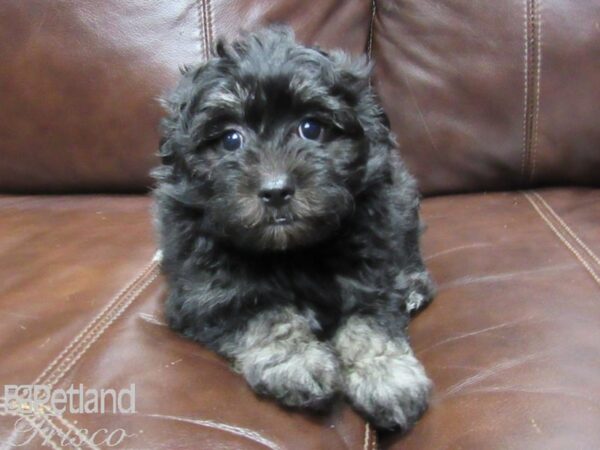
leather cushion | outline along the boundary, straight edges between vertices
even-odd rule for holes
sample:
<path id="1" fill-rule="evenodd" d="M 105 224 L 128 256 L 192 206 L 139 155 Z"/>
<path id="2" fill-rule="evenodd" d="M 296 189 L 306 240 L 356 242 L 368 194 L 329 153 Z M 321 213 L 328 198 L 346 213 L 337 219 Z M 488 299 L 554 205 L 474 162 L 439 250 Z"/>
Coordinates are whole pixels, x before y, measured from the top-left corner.
<path id="1" fill-rule="evenodd" d="M 430 199 L 424 202 L 424 215 L 429 227 L 424 240 L 426 262 L 439 286 L 438 298 L 411 323 L 410 332 L 417 355 L 423 362 L 435 384 L 432 406 L 405 440 L 393 435 L 385 438 L 383 449 L 516 449 L 539 450 L 572 448 L 585 449 L 600 448 L 600 387 L 598 346 L 600 336 L 600 190 L 554 189 L 537 192 L 465 195 Z"/>
<path id="2" fill-rule="evenodd" d="M 384 435 L 383 448 L 398 449 L 461 448 L 595 448 L 600 445 L 598 401 L 600 367 L 596 349 L 600 336 L 600 234 L 600 190 L 556 189 L 534 192 L 464 195 L 426 199 L 422 208 L 428 227 L 423 240 L 425 258 L 439 286 L 439 296 L 410 325 L 413 346 L 436 384 L 430 410 L 405 439 L 393 434 Z M 202 445 L 207 449 L 219 442 L 238 448 L 253 448 L 267 441 L 283 448 L 362 448 L 368 430 L 368 448 L 374 444 L 372 431 L 348 407 L 335 409 L 329 416 L 313 417 L 285 411 L 268 401 L 255 398 L 240 377 L 232 373 L 221 359 L 197 345 L 179 337 L 164 327 L 161 309 L 165 289 L 151 260 L 154 249 L 147 197 L 3 197 L 0 201 L 0 307 L 2 322 L 0 329 L 0 383 L 55 382 L 58 387 L 81 383 L 91 387 L 124 387 L 136 382 L 139 415 L 130 416 L 90 415 L 64 418 L 89 429 L 124 427 L 131 432 L 141 429 L 130 442 L 145 448 Z M 14 419 L 0 416 L 0 441 L 10 437 Z"/>
<path id="3" fill-rule="evenodd" d="M 584 0 L 559 2 L 492 0 L 391 0 L 378 2 L 373 35 L 373 58 L 375 62 L 375 83 L 401 145 L 401 151 L 425 194 L 501 189 L 559 183 L 600 185 L 600 128 L 598 124 L 600 97 L 600 3 L 595 0 Z"/>
<path id="4" fill-rule="evenodd" d="M 0 2 L 0 94 L 0 137 L 2 148 L 0 163 L 0 192 L 42 193 L 57 192 L 126 192 L 147 190 L 153 184 L 148 175 L 150 169 L 158 163 L 158 123 L 162 114 L 156 98 L 170 90 L 179 78 L 178 68 L 185 64 L 195 64 L 205 60 L 216 36 L 222 35 L 232 37 L 240 27 L 251 29 L 265 23 L 287 22 L 299 30 L 299 38 L 307 42 L 344 48 L 355 53 L 363 53 L 369 29 L 370 4 L 361 0 L 328 0 L 307 4 L 301 1 L 212 1 L 172 0 L 160 2 L 110 0 L 96 1 L 7 0 Z"/>
<path id="5" fill-rule="evenodd" d="M 0 196 L 0 385 L 47 384 L 64 390 L 82 383 L 86 389 L 123 389 L 135 383 L 136 415 L 63 413 L 61 420 L 45 415 L 37 418 L 41 430 L 32 440 L 30 433 L 14 433 L 16 417 L 7 415 L 0 397 L 0 443 L 12 442 L 25 449 L 40 449 L 46 437 L 55 445 L 61 446 L 61 434 L 71 430 L 90 430 L 89 435 L 104 428 L 112 432 L 123 428 L 128 435 L 119 448 L 190 448 L 281 449 L 285 448 L 338 449 L 371 449 L 375 444 L 375 435 L 362 419 L 348 407 L 340 404 L 328 414 L 314 415 L 282 409 L 271 401 L 258 398 L 239 375 L 232 372 L 225 361 L 213 353 L 169 330 L 164 323 L 162 311 L 165 289 L 153 257 L 155 246 L 150 221 L 150 198 L 133 196 L 28 197 Z M 92 443 L 100 444 L 107 434 L 100 432 Z"/>

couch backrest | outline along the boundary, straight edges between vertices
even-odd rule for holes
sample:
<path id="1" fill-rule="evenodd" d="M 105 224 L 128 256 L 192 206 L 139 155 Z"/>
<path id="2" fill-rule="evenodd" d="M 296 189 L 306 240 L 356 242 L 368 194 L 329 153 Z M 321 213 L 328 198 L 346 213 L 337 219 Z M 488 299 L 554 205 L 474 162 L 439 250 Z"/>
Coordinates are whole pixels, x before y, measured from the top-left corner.
<path id="1" fill-rule="evenodd" d="M 404 156 L 426 192 L 437 193 L 491 189 L 506 189 L 544 184 L 600 184 L 600 2 L 596 0 L 482 0 L 384 0 L 377 2 L 377 13 L 374 25 L 373 57 L 377 63 L 375 77 L 379 92 L 401 142 Z"/>
<path id="2" fill-rule="evenodd" d="M 321 0 L 315 3 L 298 0 L 241 1 L 205 0 L 176 0 L 149 2 L 142 0 L 3 0 L 0 4 L 0 192 L 126 192 L 146 190 L 152 184 L 147 171 L 156 164 L 157 125 L 161 112 L 155 98 L 171 88 L 178 79 L 178 66 L 203 61 L 217 35 L 234 36 L 240 27 L 251 29 L 269 22 L 289 22 L 303 41 L 370 55 L 375 62 L 374 83 L 384 104 L 406 160 L 426 194 L 519 187 L 542 183 L 600 184 L 600 3 L 594 0 L 544 2 L 543 11 L 539 1 L 485 0 L 477 3 L 470 0 Z"/>

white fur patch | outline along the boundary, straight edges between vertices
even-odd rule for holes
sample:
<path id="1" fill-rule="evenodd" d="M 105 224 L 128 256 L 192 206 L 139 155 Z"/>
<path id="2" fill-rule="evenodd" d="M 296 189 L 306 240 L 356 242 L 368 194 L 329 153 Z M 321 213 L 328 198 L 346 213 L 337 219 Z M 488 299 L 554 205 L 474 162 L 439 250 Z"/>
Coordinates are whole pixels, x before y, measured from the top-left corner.
<path id="1" fill-rule="evenodd" d="M 392 339 L 381 330 L 372 319 L 354 316 L 345 323 L 334 338 L 334 345 L 341 359 L 344 392 L 356 408 L 366 414 L 373 424 L 381 428 L 400 428 L 407 431 L 426 409 L 431 385 L 422 365 L 414 356 L 407 341 L 402 339 Z"/>

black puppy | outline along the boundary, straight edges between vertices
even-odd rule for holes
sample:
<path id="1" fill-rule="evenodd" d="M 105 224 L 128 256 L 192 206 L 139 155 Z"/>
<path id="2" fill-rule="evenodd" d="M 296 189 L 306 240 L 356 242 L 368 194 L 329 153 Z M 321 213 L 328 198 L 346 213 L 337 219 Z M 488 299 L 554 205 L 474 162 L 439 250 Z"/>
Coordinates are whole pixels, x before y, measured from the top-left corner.
<path id="1" fill-rule="evenodd" d="M 170 287 L 166 313 L 171 327 L 227 357 L 256 392 L 274 397 L 287 406 L 320 408 L 340 391 L 378 427 L 408 429 L 426 408 L 430 382 L 411 349 L 405 332 L 410 313 L 432 299 L 432 285 L 419 253 L 418 195 L 414 181 L 401 162 L 386 119 L 369 84 L 369 68 L 364 60 L 353 61 L 341 51 L 325 52 L 297 44 L 289 29 L 276 27 L 249 34 L 229 45 L 219 41 L 213 58 L 197 67 L 186 69 L 177 90 L 165 101 L 169 114 L 163 123 L 164 137 L 159 151 L 164 164 L 156 170 L 156 214 L 163 255 L 163 269 Z"/>

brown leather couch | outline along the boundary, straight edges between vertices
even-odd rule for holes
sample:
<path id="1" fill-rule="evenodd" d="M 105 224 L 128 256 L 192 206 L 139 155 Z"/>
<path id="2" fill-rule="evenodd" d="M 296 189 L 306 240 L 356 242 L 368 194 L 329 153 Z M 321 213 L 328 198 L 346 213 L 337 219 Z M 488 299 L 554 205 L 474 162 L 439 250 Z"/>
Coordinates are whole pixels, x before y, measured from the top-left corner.
<path id="1" fill-rule="evenodd" d="M 600 10 L 598 0 L 479 0 L 323 0 L 317 1 L 121 0 L 3 0 L 0 4 L 0 278 L 0 382 L 4 385 L 47 384 L 57 389 L 82 384 L 87 388 L 121 389 L 136 384 L 136 414 L 13 413 L 0 400 L 0 441 L 4 448 L 111 448 L 100 431 L 124 430 L 128 435 L 117 448 L 140 449 L 451 449 L 600 449 Z M 392 433 L 379 434 L 343 403 L 322 417 L 283 410 L 270 401 L 258 399 L 221 358 L 166 329 L 161 306 L 165 289 L 159 273 L 150 214 L 148 170 L 156 164 L 157 122 L 161 113 L 155 97 L 175 84 L 179 65 L 204 60 L 217 35 L 234 36 L 238 29 L 275 21 L 292 23 L 301 39 L 368 55 L 374 63 L 374 83 L 389 114 L 407 163 L 418 178 L 424 195 L 423 215 L 429 227 L 423 241 L 425 258 L 440 288 L 435 302 L 410 325 L 414 347 L 436 385 L 431 408 L 406 438 Z"/>

